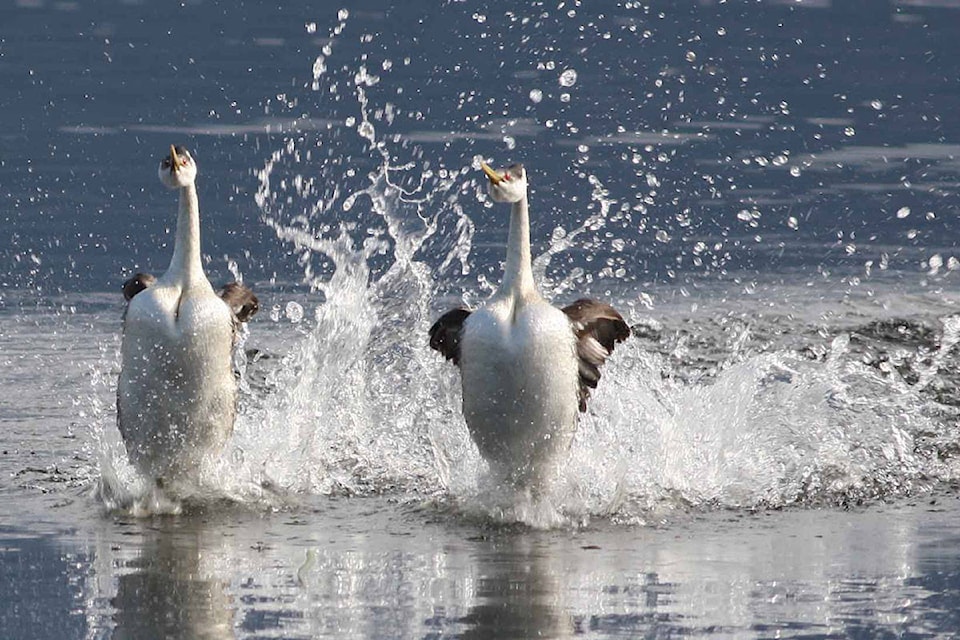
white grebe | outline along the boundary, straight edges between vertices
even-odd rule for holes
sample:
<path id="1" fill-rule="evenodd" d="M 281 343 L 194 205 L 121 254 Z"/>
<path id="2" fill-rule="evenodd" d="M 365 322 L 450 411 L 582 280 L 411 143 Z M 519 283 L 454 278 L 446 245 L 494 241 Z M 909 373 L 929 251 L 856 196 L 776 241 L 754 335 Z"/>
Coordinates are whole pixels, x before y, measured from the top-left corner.
<path id="1" fill-rule="evenodd" d="M 248 320 L 257 310 L 257 300 L 250 290 L 234 282 L 217 295 L 204 274 L 201 261 L 199 209 L 195 181 L 198 168 L 187 149 L 171 146 L 170 154 L 162 159 L 158 174 L 164 185 L 181 193 L 173 257 L 166 272 L 159 278 L 139 273 L 124 284 L 123 290 L 128 303 L 123 319 L 122 364 L 117 393 L 118 425 L 131 461 L 140 473 L 161 484 L 196 472 L 204 455 L 218 452 L 232 432 L 235 417 L 237 385 L 231 360 L 237 322 Z"/>
<path id="2" fill-rule="evenodd" d="M 443 316 L 430 328 L 430 345 L 461 368 L 463 411 L 470 434 L 494 472 L 520 486 L 539 488 L 556 466 L 558 455 L 568 449 L 577 426 L 578 411 L 585 411 L 590 389 L 595 388 L 600 377 L 599 368 L 616 344 L 629 336 L 630 331 L 620 314 L 607 304 L 583 298 L 560 310 L 541 298 L 534 281 L 531 263 L 527 178 L 523 166 L 515 164 L 500 173 L 482 164 L 490 183 L 488 189 L 492 200 L 512 204 L 506 263 L 502 283 L 494 295 L 478 310 L 454 309 Z"/>

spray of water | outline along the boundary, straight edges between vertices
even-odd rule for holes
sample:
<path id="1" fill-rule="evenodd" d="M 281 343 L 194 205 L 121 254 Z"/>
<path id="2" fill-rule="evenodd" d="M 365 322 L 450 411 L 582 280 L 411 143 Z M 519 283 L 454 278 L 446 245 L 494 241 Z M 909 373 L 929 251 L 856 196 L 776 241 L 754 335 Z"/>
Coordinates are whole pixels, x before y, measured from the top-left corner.
<path id="1" fill-rule="evenodd" d="M 427 330 L 451 289 L 468 303 L 481 303 L 493 285 L 473 263 L 474 209 L 482 191 L 471 160 L 453 168 L 436 168 L 417 146 L 389 142 L 379 131 L 388 128 L 396 109 L 391 105 L 371 106 L 369 90 L 378 80 L 362 65 L 351 74 L 358 115 L 349 119 L 347 130 L 366 141 L 366 157 L 338 154 L 337 137 L 318 131 L 293 135 L 259 169 L 256 201 L 264 220 L 301 266 L 310 297 L 285 305 L 290 325 L 282 325 L 278 304 L 271 323 L 259 322 L 247 344 L 257 344 L 257 333 L 276 333 L 273 357 L 252 364 L 240 357 L 242 408 L 229 450 L 209 462 L 203 476 L 204 491 L 242 501 L 277 504 L 301 494 L 358 495 L 388 492 L 473 516 L 545 526 L 582 522 L 594 516 L 639 523 L 666 512 L 711 508 L 757 508 L 812 504 L 844 504 L 926 490 L 956 473 L 932 434 L 957 431 L 945 417 L 951 413 L 927 393 L 960 336 L 955 321 L 945 323 L 937 349 L 920 363 L 919 382 L 906 379 L 897 368 L 865 362 L 844 332 L 810 352 L 773 343 L 751 348 L 749 329 L 716 326 L 702 314 L 693 318 L 701 342 L 723 347 L 709 375 L 695 375 L 689 348 L 680 343 L 664 353 L 670 335 L 653 342 L 633 338 L 618 348 L 581 423 L 558 486 L 542 501 L 486 484 L 485 465 L 471 442 L 461 416 L 458 372 L 427 347 Z M 596 176 L 586 176 L 595 206 L 585 221 L 556 229 L 533 269 L 546 297 L 558 299 L 601 281 L 637 322 L 637 301 L 650 308 L 652 297 L 632 285 L 623 285 L 614 269 L 591 275 L 580 268 L 550 271 L 553 259 L 605 229 L 617 202 Z M 145 492 L 126 463 L 106 406 L 97 408 L 102 497 L 112 507 Z M 328 62 L 348 16 L 343 15 L 322 60 L 314 64 L 311 90 L 332 92 L 339 84 L 328 80 Z M 167 508 L 149 495 L 141 504 L 146 510 Z"/>

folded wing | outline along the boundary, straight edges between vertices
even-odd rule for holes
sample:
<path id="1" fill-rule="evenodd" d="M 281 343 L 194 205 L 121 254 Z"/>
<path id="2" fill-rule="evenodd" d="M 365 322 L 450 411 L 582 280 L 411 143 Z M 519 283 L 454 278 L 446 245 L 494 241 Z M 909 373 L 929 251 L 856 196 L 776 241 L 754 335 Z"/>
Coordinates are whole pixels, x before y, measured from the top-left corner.
<path id="1" fill-rule="evenodd" d="M 237 322 L 247 322 L 259 311 L 259 302 L 257 297 L 251 289 L 238 282 L 232 282 L 225 285 L 218 293 L 219 297 L 230 307 Z M 138 273 L 124 282 L 122 289 L 125 300 L 128 302 L 138 294 L 155 283 L 157 278 L 152 275 L 145 273 Z"/>
<path id="2" fill-rule="evenodd" d="M 439 352 L 448 360 L 452 361 L 454 365 L 459 365 L 460 355 L 460 344 L 464 320 L 470 315 L 471 311 L 463 308 L 459 308 L 450 311 L 440 317 L 429 330 L 430 342 L 430 347 Z"/>
<path id="3" fill-rule="evenodd" d="M 233 312 L 235 317 L 238 322 L 247 322 L 256 314 L 259 309 L 259 302 L 257 296 L 253 293 L 251 289 L 238 282 L 232 282 L 225 285 L 217 294 L 227 303 Z"/>
<path id="4" fill-rule="evenodd" d="M 156 282 L 156 279 L 153 275 L 145 273 L 138 273 L 124 282 L 122 289 L 125 300 L 129 302 L 136 295 Z"/>

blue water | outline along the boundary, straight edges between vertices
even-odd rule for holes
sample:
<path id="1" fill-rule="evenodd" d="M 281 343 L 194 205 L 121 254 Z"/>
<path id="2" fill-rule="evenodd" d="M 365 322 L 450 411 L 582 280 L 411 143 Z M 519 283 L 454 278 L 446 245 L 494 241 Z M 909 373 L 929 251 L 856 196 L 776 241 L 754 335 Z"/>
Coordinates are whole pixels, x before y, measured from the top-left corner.
<path id="1" fill-rule="evenodd" d="M 4 287 L 62 291 L 110 289 L 136 266 L 164 265 L 171 221 L 166 194 L 157 187 L 153 167 L 166 145 L 180 141 L 195 149 L 203 170 L 201 188 L 213 275 L 224 275 L 224 254 L 236 260 L 251 279 L 298 282 L 302 272 L 288 249 L 265 228 L 251 196 L 258 189 L 254 171 L 288 139 L 306 139 L 316 152 L 303 168 L 322 182 L 360 188 L 382 159 L 347 121 L 362 121 L 354 80 L 361 66 L 380 81 L 364 88 L 377 138 L 398 164 L 411 163 L 406 181 L 416 185 L 420 174 L 467 167 L 474 155 L 527 162 L 533 173 L 534 237 L 542 240 L 557 224 L 587 215 L 594 175 L 625 213 L 608 231 L 626 243 L 620 251 L 598 241 L 595 260 L 613 257 L 633 281 L 673 283 L 698 276 L 723 277 L 725 271 L 862 270 L 867 261 L 917 273 L 921 262 L 951 249 L 956 156 L 960 27 L 950 3 L 839 4 L 811 3 L 550 4 L 496 11 L 474 3 L 346 3 L 342 31 L 335 8 L 319 9 L 309 3 L 224 5 L 196 1 L 173 7 L 151 3 L 11 3 L 1 9 L 4 131 L 0 133 L 4 220 L 12 240 L 2 248 Z M 473 207 L 480 241 L 503 242 L 503 226 L 490 211 Z M 321 54 L 326 68 L 314 88 L 313 62 Z M 577 74 L 571 87 L 559 82 L 565 71 Z M 334 210 L 330 217 L 350 220 L 355 213 Z"/>
<path id="2" fill-rule="evenodd" d="M 8 240 L 0 245 L 0 623 L 0 636 L 16 638 L 183 637 L 950 637 L 958 632 L 958 359 L 956 212 L 960 92 L 960 2 L 613 3 L 344 2 L 340 5 L 17 1 L 0 6 L 0 220 Z M 482 465 L 460 417 L 456 371 L 425 346 L 425 327 L 450 304 L 481 301 L 498 282 L 506 235 L 506 212 L 487 203 L 477 159 L 525 163 L 531 182 L 532 234 L 541 288 L 559 302 L 584 292 L 614 301 L 637 332 L 609 361 L 550 507 L 500 501 L 482 484 Z M 175 201 L 156 179 L 156 163 L 172 142 L 189 147 L 198 161 L 205 267 L 214 284 L 241 276 L 259 292 L 263 307 L 245 337 L 240 417 L 206 500 L 182 514 L 139 518 L 116 509 L 102 489 L 134 486 L 114 422 L 122 281 L 135 271 L 162 272 L 171 254 Z"/>

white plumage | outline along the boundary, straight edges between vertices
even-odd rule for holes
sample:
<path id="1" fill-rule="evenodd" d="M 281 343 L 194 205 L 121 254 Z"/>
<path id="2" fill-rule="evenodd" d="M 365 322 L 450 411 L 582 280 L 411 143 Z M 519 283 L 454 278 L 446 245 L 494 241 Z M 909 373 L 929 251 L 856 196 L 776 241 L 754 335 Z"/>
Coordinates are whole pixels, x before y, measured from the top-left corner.
<path id="1" fill-rule="evenodd" d="M 583 299 L 561 310 L 543 300 L 534 283 L 531 265 L 526 171 L 517 164 L 500 173 L 481 164 L 490 181 L 489 192 L 494 201 L 511 203 L 512 210 L 503 282 L 488 302 L 476 312 L 458 308 L 444 315 L 430 330 L 431 345 L 460 367 L 462 381 L 463 413 L 472 438 L 496 474 L 518 485 L 537 489 L 550 479 L 577 430 L 578 410 L 585 410 L 587 396 L 599 379 L 599 368 L 616 343 L 626 338 L 630 331 L 619 314 L 606 304 Z"/>
<path id="2" fill-rule="evenodd" d="M 118 388 L 118 425 L 130 459 L 139 472 L 160 482 L 177 479 L 196 472 L 204 455 L 219 451 L 233 430 L 237 387 L 231 361 L 235 316 L 229 305 L 215 293 L 204 273 L 201 264 L 199 212 L 195 182 L 197 168 L 186 149 L 171 147 L 171 154 L 162 161 L 158 174 L 165 185 L 181 192 L 174 253 L 168 270 L 154 282 L 133 293 L 125 314 L 121 352 L 122 366 Z"/>
<path id="3" fill-rule="evenodd" d="M 505 296 L 492 300 L 467 318 L 463 327 L 460 367 L 462 379 L 464 418 L 482 456 L 495 467 L 496 475 L 509 477 L 519 484 L 535 486 L 547 478 L 557 454 L 567 450 L 577 427 L 577 374 L 576 341 L 566 314 L 541 299 L 518 300 Z"/>

